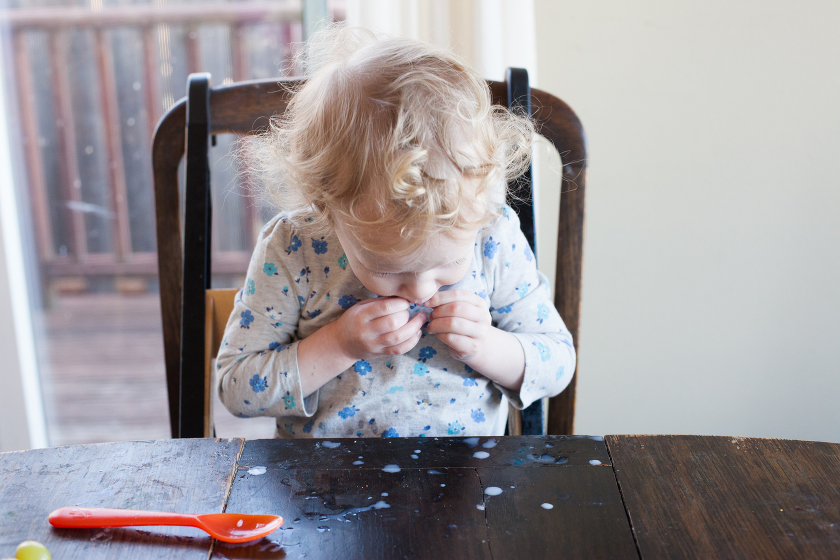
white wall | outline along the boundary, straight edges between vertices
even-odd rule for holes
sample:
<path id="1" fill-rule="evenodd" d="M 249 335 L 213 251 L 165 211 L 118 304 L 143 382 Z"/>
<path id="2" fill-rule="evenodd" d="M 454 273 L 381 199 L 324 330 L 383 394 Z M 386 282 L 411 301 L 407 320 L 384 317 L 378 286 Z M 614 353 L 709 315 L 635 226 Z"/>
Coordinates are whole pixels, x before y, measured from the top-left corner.
<path id="1" fill-rule="evenodd" d="M 655 1 L 535 0 L 540 87 L 565 99 L 581 117 L 588 135 L 589 165 L 576 432 L 581 433 L 685 433 L 794 438 L 840 442 L 840 65 L 840 2 L 809 0 L 793 5 L 776 0 L 681 2 Z"/>

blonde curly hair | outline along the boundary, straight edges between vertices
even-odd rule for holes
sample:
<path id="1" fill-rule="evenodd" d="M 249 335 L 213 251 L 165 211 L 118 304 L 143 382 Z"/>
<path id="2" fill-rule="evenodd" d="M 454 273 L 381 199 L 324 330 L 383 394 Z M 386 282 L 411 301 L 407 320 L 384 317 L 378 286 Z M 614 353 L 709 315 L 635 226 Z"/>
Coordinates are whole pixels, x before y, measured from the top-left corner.
<path id="1" fill-rule="evenodd" d="M 284 114 L 273 117 L 266 132 L 244 140 L 240 153 L 247 168 L 258 177 L 262 198 L 289 217 L 301 231 L 320 236 L 333 229 L 338 219 L 356 232 L 366 232 L 364 246 L 374 252 L 412 253 L 429 237 L 441 233 L 452 235 L 490 225 L 499 215 L 506 198 L 508 181 L 521 175 L 530 164 L 530 149 L 534 131 L 532 123 L 491 102 L 487 83 L 453 54 L 422 42 L 378 36 L 366 30 L 335 25 L 316 34 L 307 44 L 303 61 L 309 78 L 294 92 Z"/>

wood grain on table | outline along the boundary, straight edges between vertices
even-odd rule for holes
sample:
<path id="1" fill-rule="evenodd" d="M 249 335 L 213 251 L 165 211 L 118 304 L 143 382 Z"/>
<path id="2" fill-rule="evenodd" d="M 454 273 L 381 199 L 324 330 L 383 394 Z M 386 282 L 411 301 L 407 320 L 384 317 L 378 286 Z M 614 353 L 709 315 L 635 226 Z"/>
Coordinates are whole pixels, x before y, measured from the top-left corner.
<path id="1" fill-rule="evenodd" d="M 646 560 L 688 558 L 801 559 L 840 559 L 840 444 L 771 439 L 696 436 L 606 436 L 606 441 L 641 556 Z"/>
<path id="2" fill-rule="evenodd" d="M 224 511 L 225 500 L 235 472 L 238 457 L 245 440 L 239 439 L 221 440 L 199 439 L 109 443 L 33 450 L 0 454 L 0 557 L 13 557 L 16 546 L 24 540 L 37 540 L 46 545 L 54 559 L 82 558 L 86 560 L 101 558 L 137 559 L 172 558 L 175 550 L 178 558 L 207 559 L 214 540 L 198 529 L 179 527 L 166 528 L 56 529 L 48 524 L 48 515 L 52 510 L 65 506 L 105 507 L 195 513 L 218 513 Z"/>
<path id="3" fill-rule="evenodd" d="M 282 552 L 285 558 L 550 558 L 638 558 L 604 442 L 599 438 L 554 436 L 537 437 L 350 439 L 296 441 L 276 440 L 247 441 L 242 454 L 238 475 L 232 487 L 228 509 L 241 510 L 247 508 L 286 517 L 284 528 L 251 547 L 216 544 L 213 558 L 273 558 Z M 491 486 L 500 489 L 500 494 L 488 495 Z"/>

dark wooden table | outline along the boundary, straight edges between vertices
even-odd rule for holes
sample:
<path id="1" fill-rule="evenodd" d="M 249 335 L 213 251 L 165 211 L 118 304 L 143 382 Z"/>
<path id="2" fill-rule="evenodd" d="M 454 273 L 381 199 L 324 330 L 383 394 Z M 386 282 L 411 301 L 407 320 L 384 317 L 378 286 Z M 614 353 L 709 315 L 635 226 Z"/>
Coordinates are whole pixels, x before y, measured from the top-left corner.
<path id="1" fill-rule="evenodd" d="M 0 557 L 11 556 L 18 542 L 32 538 L 46 544 L 55 558 L 201 558 L 499 558 L 840 558 L 840 444 L 741 438 L 685 436 L 542 437 L 294 440 L 168 440 L 87 445 L 0 454 Z M 225 511 L 279 514 L 287 519 L 282 528 L 264 539 L 240 546 L 214 541 L 196 528 L 53 529 L 46 520 L 50 510 L 69 505 L 209 513 Z"/>

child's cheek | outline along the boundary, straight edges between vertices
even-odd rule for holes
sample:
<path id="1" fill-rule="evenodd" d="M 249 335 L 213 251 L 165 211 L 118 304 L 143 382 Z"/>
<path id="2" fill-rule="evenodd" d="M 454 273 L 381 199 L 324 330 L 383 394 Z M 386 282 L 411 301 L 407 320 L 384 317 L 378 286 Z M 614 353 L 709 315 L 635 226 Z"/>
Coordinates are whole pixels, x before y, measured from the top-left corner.
<path id="1" fill-rule="evenodd" d="M 357 275 L 357 276 L 365 287 L 367 289 L 378 296 L 383 297 L 388 297 L 393 296 L 392 290 L 387 283 L 378 278 L 370 276 L 361 276 Z"/>

